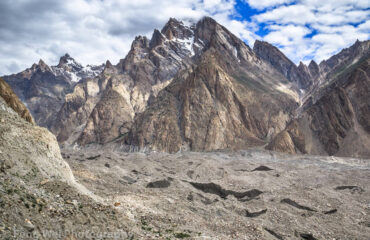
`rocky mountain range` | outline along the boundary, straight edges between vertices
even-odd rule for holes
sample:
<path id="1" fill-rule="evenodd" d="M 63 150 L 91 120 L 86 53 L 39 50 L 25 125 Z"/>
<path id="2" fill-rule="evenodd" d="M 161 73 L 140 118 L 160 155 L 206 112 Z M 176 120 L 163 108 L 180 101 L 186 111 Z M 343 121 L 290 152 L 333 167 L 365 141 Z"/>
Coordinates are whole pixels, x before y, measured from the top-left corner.
<path id="1" fill-rule="evenodd" d="M 297 111 L 298 116 L 288 125 L 287 129 L 280 133 L 267 147 L 267 149 L 283 151 L 293 153 L 302 152 L 300 153 L 339 155 L 344 156 L 370 156 L 369 143 L 370 145 L 370 124 L 369 120 L 370 100 L 370 41 L 361 42 L 357 41 L 354 45 L 347 49 L 342 50 L 340 53 L 319 64 L 319 73 L 318 84 L 316 84 L 308 95 L 304 96 L 305 100 Z"/>
<path id="2" fill-rule="evenodd" d="M 38 64 L 34 64 L 29 68 L 19 73 L 2 77 L 11 87 L 21 100 L 27 107 L 29 109 L 37 124 L 41 126 L 51 128 L 52 124 L 56 121 L 57 114 L 63 104 L 64 104 L 66 95 L 73 90 L 78 81 L 85 79 L 92 78 L 101 73 L 105 65 L 97 66 L 93 66 L 89 65 L 85 67 L 78 63 L 67 54 L 60 58 L 59 64 L 55 66 L 49 66 L 41 59 Z"/>
<path id="3" fill-rule="evenodd" d="M 349 48 L 318 64 L 312 60 L 308 65 L 301 63 L 297 66 L 277 48 L 266 42 L 256 40 L 253 49 L 211 18 L 206 17 L 195 23 L 187 24 L 171 18 L 161 31 L 155 29 L 150 40 L 144 36 L 136 37 L 127 56 L 114 65 L 107 61 L 104 65 L 83 67 L 68 55 L 63 56 L 57 66 L 50 67 L 42 61 L 20 73 L 3 77 L 29 109 L 37 124 L 47 127 L 54 133 L 62 146 L 115 145 L 127 150 L 149 150 L 175 152 L 182 150 L 205 151 L 229 149 L 264 148 L 292 153 L 304 153 L 349 156 L 370 156 L 368 148 L 370 142 L 369 117 L 370 112 L 369 79 L 369 41 L 357 42 Z"/>

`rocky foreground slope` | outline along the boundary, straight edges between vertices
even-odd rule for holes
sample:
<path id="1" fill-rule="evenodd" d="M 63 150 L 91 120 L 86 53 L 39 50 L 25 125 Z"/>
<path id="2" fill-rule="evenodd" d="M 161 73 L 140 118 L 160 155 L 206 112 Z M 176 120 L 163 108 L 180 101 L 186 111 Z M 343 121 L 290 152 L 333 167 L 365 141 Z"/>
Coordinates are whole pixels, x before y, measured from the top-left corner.
<path id="1" fill-rule="evenodd" d="M 75 182 L 71 169 L 61 156 L 60 150 L 55 136 L 46 129 L 34 125 L 28 111 L 5 82 L 0 77 L 0 239 L 58 239 L 60 234 L 64 238 L 69 236 L 65 231 L 79 231 L 83 229 L 87 231 L 120 231 L 127 236 L 126 228 L 118 220 L 115 210 L 98 202 L 99 198 L 92 194 L 85 188 Z"/>

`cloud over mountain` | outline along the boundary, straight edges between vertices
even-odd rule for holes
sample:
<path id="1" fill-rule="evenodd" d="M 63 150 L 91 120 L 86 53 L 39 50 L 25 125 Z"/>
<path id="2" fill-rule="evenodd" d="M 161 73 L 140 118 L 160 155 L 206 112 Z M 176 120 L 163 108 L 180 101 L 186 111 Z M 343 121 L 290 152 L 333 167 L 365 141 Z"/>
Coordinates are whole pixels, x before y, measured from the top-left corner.
<path id="1" fill-rule="evenodd" d="M 136 1 L 118 0 L 68 0 L 64 1 L 50 0 L 24 0 L 18 1 L 2 0 L 0 6 L 0 75 L 12 73 L 30 66 L 40 58 L 51 64 L 56 64 L 60 56 L 67 52 L 83 63 L 99 64 L 108 59 L 115 63 L 129 51 L 131 40 L 138 34 L 150 36 L 153 28 L 160 28 L 171 17 L 194 21 L 206 15 L 211 16 L 249 44 L 253 45 L 255 39 L 263 39 L 281 48 L 283 52 L 295 61 L 313 59 L 322 60 L 342 48 L 350 45 L 357 39 L 364 40 L 369 38 L 370 26 L 369 11 L 370 3 L 365 0 L 352 1 L 334 0 L 323 1 L 311 0 L 194 0 L 180 0 L 175 2 L 168 0 L 151 1 L 147 0 Z"/>

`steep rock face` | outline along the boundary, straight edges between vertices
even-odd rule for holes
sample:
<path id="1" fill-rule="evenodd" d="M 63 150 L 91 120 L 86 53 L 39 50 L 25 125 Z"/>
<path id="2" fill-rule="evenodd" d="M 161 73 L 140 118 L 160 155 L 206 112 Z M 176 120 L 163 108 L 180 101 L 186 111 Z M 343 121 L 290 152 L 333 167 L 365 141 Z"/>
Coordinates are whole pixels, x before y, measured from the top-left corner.
<path id="1" fill-rule="evenodd" d="M 34 125 L 34 121 L 29 111 L 12 90 L 10 86 L 1 78 L 0 79 L 0 95 L 1 97 L 9 107 L 13 109 L 18 115 L 28 122 Z"/>
<path id="2" fill-rule="evenodd" d="M 268 62 L 276 69 L 286 77 L 289 81 L 297 83 L 298 88 L 306 90 L 310 88 L 312 84 L 309 72 L 305 71 L 306 69 L 299 68 L 290 60 L 277 48 L 266 42 L 256 40 L 253 49 L 257 56 L 264 60 Z"/>
<path id="3" fill-rule="evenodd" d="M 293 154 L 298 153 L 306 153 L 305 144 L 305 139 L 303 134 L 299 128 L 299 123 L 295 120 L 293 120 L 287 127 L 284 131 L 280 132 L 267 146 L 266 149 L 270 150 L 277 151 L 285 152 Z"/>
<path id="4" fill-rule="evenodd" d="M 29 109 L 37 124 L 41 126 L 51 128 L 56 119 L 57 114 L 64 102 L 65 95 L 72 91 L 75 83 L 84 78 L 90 78 L 95 76 L 102 71 L 102 66 L 91 66 L 83 67 L 67 54 L 60 58 L 60 63 L 56 66 L 49 66 L 40 60 L 38 64 L 33 64 L 31 68 L 19 73 L 3 77 L 6 82 L 10 85 L 19 97 L 26 105 Z"/>
<path id="5" fill-rule="evenodd" d="M 100 94 L 102 97 L 86 121 L 87 123 L 81 135 L 78 139 L 78 143 L 82 145 L 90 143 L 103 143 L 110 141 L 126 134 L 130 130 L 135 114 L 139 113 L 145 110 L 150 97 L 155 97 L 159 91 L 168 85 L 176 74 L 191 63 L 191 58 L 196 52 L 201 51 L 202 43 L 194 40 L 194 26 L 186 26 L 181 22 L 171 18 L 161 31 L 155 30 L 150 40 L 145 37 L 139 36 L 134 40 L 128 55 L 115 66 L 111 66 L 114 70 L 109 73 L 104 70 L 104 76 L 100 76 L 108 82 Z M 103 115 L 111 116 L 109 119 Z M 110 93 L 115 96 L 109 97 Z"/>
<path id="6" fill-rule="evenodd" d="M 41 60 L 38 65 L 34 64 L 31 69 L 29 69 L 15 75 L 8 76 L 4 76 L 4 80 L 8 82 L 9 84 L 20 98 L 28 107 L 37 124 L 46 127 L 55 119 L 56 110 L 60 108 L 62 104 L 64 95 L 71 87 L 71 82 L 62 77 L 58 77 L 52 73 L 52 69 Z"/>
<path id="7" fill-rule="evenodd" d="M 180 82 L 175 82 L 161 92 L 153 104 L 139 118 L 133 131 L 133 145 L 144 147 L 149 144 L 153 150 L 176 152 L 182 148 L 196 151 L 229 148 L 237 148 L 246 147 L 247 143 L 251 146 L 260 143 L 259 139 L 255 138 L 247 128 L 242 121 L 245 116 L 242 109 L 239 109 L 239 99 L 235 96 L 235 92 L 232 86 L 229 78 L 219 67 L 215 67 L 216 62 L 203 63 Z M 215 97 L 215 86 L 218 90 Z"/>
<path id="8" fill-rule="evenodd" d="M 370 52 L 370 40 L 361 42 L 357 40 L 355 44 L 348 48 L 344 49 L 340 52 L 327 60 L 322 61 L 319 65 L 320 69 L 320 73 L 327 79 L 333 78 L 337 75 L 342 73 L 341 72 L 349 66 L 357 62 L 362 58 L 367 56 Z"/>
<path id="9" fill-rule="evenodd" d="M 311 60 L 308 66 L 309 71 L 310 75 L 313 80 L 314 81 L 318 79 L 320 75 L 320 69 L 318 64 L 313 60 Z"/>
<path id="10" fill-rule="evenodd" d="M 369 120 L 370 112 L 370 57 L 366 59 L 358 62 L 349 69 L 343 72 L 332 80 L 332 84 L 321 90 L 322 97 L 314 103 L 311 102 L 303 113 L 299 117 L 294 124 L 290 124 L 288 129 L 294 128 L 303 134 L 305 141 L 305 149 L 308 153 L 347 156 L 370 156 L 370 152 L 368 146 L 370 142 Z M 295 153 L 290 150 L 298 147 L 294 141 L 289 144 L 289 147 L 285 147 L 286 138 L 283 134 L 279 135 L 269 144 L 268 149 Z"/>
<path id="11" fill-rule="evenodd" d="M 63 142 L 67 140 L 71 137 L 71 141 L 75 140 L 79 136 L 74 136 L 81 132 L 81 130 L 84 126 L 88 117 L 93 109 L 100 98 L 100 92 L 102 88 L 101 83 L 98 78 L 84 80 L 76 84 L 72 92 L 66 95 L 64 102 L 57 114 L 56 120 L 53 123 L 51 127 L 51 131 L 56 135 L 59 142 Z"/>
<path id="12" fill-rule="evenodd" d="M 162 90 L 144 112 L 136 117 L 132 130 L 126 139 L 126 143 L 143 148 L 147 147 L 153 150 L 174 152 L 184 149 L 199 151 L 219 149 L 237 149 L 260 145 L 285 127 L 285 123 L 290 119 L 290 114 L 297 105 L 293 91 L 289 93 L 289 87 L 278 81 L 285 78 L 255 56 L 251 49 L 227 30 L 210 18 L 205 18 L 197 23 L 195 39 L 200 39 L 206 46 L 205 51 L 196 61 L 192 67 L 180 72 L 168 87 Z M 273 78 L 273 74 L 282 76 L 279 80 Z"/>
<path id="13" fill-rule="evenodd" d="M 89 143 L 94 143 L 98 142 L 103 144 L 113 139 L 111 137 L 116 137 L 121 135 L 125 133 L 130 129 L 133 119 L 133 114 L 134 112 L 131 106 L 121 94 L 112 89 L 107 90 L 102 98 L 95 107 L 89 117 L 85 128 L 77 142 L 82 145 L 85 145 Z"/>

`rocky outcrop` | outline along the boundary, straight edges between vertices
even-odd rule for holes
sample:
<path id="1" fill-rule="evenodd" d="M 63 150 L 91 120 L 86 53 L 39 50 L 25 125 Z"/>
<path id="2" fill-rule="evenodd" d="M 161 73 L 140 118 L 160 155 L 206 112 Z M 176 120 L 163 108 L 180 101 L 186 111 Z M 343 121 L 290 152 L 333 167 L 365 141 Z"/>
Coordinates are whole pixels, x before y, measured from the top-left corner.
<path id="1" fill-rule="evenodd" d="M 279 49 L 268 43 L 263 41 L 256 40 L 254 44 L 253 50 L 257 56 L 264 60 L 268 62 L 276 69 L 281 73 L 291 82 L 296 83 L 298 88 L 306 90 L 312 86 L 312 81 L 309 73 L 303 66 L 298 67 L 282 53 Z"/>
<path id="2" fill-rule="evenodd" d="M 86 120 L 86 124 L 78 140 L 79 144 L 84 145 L 90 143 L 97 143 L 102 144 L 116 139 L 128 133 L 130 129 L 135 115 L 145 110 L 149 99 L 155 97 L 159 91 L 168 85 L 179 71 L 190 65 L 193 54 L 201 49 L 202 43 L 193 40 L 194 36 L 194 27 L 185 25 L 180 21 L 171 18 L 161 31 L 155 30 L 150 41 L 148 38 L 140 36 L 136 37 L 132 44 L 131 49 L 125 58 L 120 61 L 116 66 L 110 65 L 110 69 L 105 69 L 103 75 L 99 77 L 105 80 L 107 84 L 101 89 L 100 94 L 101 98 Z"/>
<path id="3" fill-rule="evenodd" d="M 11 108 L 21 117 L 28 122 L 34 124 L 34 121 L 31 115 L 28 110 L 12 90 L 10 86 L 2 79 L 0 77 L 0 96 L 10 108 Z"/>
<path id="4" fill-rule="evenodd" d="M 87 118 L 89 117 L 92 111 L 100 98 L 100 93 L 103 87 L 101 82 L 99 78 L 93 78 L 84 80 L 75 85 L 73 91 L 65 96 L 65 101 L 57 114 L 56 119 L 53 123 L 50 129 L 56 135 L 59 142 L 62 143 L 68 140 L 72 141 L 71 143 L 77 139 L 82 130 L 86 123 Z"/>
<path id="5" fill-rule="evenodd" d="M 353 125 L 353 112 L 350 101 L 343 88 L 337 88 L 330 93 L 322 98 L 306 112 L 310 116 L 311 122 L 310 127 L 315 133 L 323 145 L 326 152 L 330 155 L 337 153 L 339 149 L 341 139 L 345 138 L 347 132 Z"/>
<path id="6" fill-rule="evenodd" d="M 128 132 L 132 124 L 134 111 L 133 111 L 132 107 L 121 94 L 112 89 L 107 90 L 102 98 L 95 107 L 89 117 L 85 128 L 77 141 L 77 143 L 81 145 L 85 145 L 89 143 L 106 143 Z"/>
<path id="7" fill-rule="evenodd" d="M 38 64 L 33 64 L 31 68 L 25 70 L 20 73 L 2 77 L 9 84 L 22 101 L 27 106 L 38 125 L 52 129 L 52 126 L 57 119 L 57 113 L 61 108 L 65 101 L 65 96 L 72 91 L 75 84 L 81 79 L 90 78 L 95 76 L 102 71 L 102 66 L 91 66 L 83 67 L 67 54 L 60 58 L 60 63 L 56 66 L 48 66 L 44 61 L 40 60 Z"/>
<path id="8" fill-rule="evenodd" d="M 297 148 L 302 152 L 301 148 L 312 154 L 322 154 L 346 156 L 369 157 L 370 153 L 368 146 L 370 143 L 370 130 L 369 126 L 370 108 L 370 77 L 370 56 L 357 62 L 352 65 L 331 80 L 331 84 L 321 89 L 318 95 L 323 96 L 315 102 L 309 101 L 304 112 L 281 133 L 268 145 L 267 149 L 292 153 L 296 153 Z M 304 139 L 301 141 L 290 141 L 288 136 L 293 128 Z"/>
<path id="9" fill-rule="evenodd" d="M 319 65 L 320 69 L 320 73 L 326 80 L 337 77 L 335 75 L 341 74 L 343 70 L 359 61 L 362 57 L 367 57 L 370 52 L 370 40 L 361 42 L 357 40 L 355 44 L 348 48 L 343 49 L 342 51 L 328 59 L 323 61 Z"/>
<path id="10" fill-rule="evenodd" d="M 180 72 L 167 88 L 162 90 L 159 94 L 143 113 L 138 115 L 135 119 L 133 128 L 126 139 L 126 143 L 143 148 L 159 151 L 175 152 L 180 150 L 189 149 L 195 151 L 206 151 L 218 149 L 238 149 L 262 145 L 277 132 L 283 129 L 297 103 L 294 97 L 282 90 L 285 86 L 289 90 L 287 86 L 272 77 L 266 69 L 275 74 L 282 76 L 267 64 L 259 60 L 248 46 L 212 19 L 206 18 L 197 23 L 195 38 L 201 39 L 207 47 L 203 49 L 204 53 L 195 61 L 192 67 Z"/>
<path id="11" fill-rule="evenodd" d="M 301 153 L 306 153 L 305 144 L 305 139 L 303 134 L 300 129 L 297 121 L 293 120 L 287 127 L 284 131 L 280 132 L 267 146 L 266 149 L 274 151 L 277 151 L 284 152 L 292 154 Z"/>
<path id="12" fill-rule="evenodd" d="M 0 103 L 0 116 L 1 120 L 0 127 L 0 153 L 1 167 L 6 169 L 7 172 L 21 176 L 26 176 L 33 173 L 37 174 L 40 178 L 54 178 L 66 181 L 73 181 L 72 172 L 62 158 L 60 152 L 59 147 L 54 135 L 49 132 L 45 129 L 32 124 L 32 119 L 27 109 L 4 81 L 0 79 L 1 92 Z"/>

